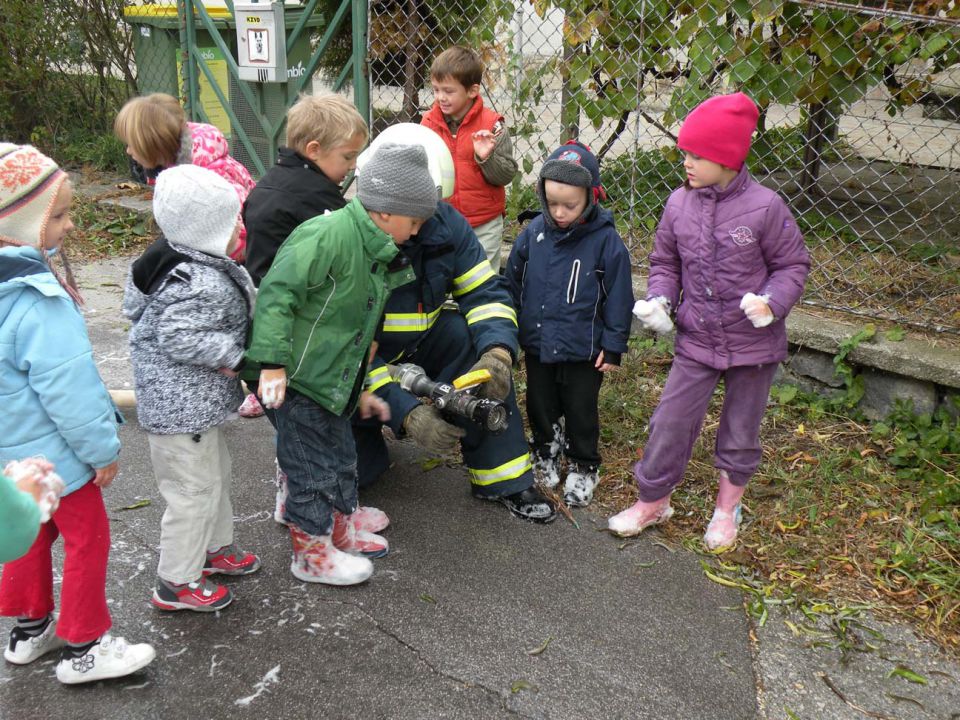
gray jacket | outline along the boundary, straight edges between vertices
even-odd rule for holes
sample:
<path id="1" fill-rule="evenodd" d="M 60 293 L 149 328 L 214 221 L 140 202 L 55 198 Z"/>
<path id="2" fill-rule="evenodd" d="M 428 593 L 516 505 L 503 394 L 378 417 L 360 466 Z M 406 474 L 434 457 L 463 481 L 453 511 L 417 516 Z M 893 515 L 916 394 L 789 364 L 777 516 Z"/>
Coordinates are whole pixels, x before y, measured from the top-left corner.
<path id="1" fill-rule="evenodd" d="M 170 243 L 161 236 L 133 265 L 127 279 L 123 302 L 123 314 L 134 322 L 129 337 L 137 400 L 138 421 L 148 432 L 156 434 L 200 433 L 220 424 L 235 412 L 243 397 L 239 379 L 219 372 L 220 368 L 237 368 L 241 365 L 256 292 L 247 271 L 226 258 L 216 257 Z"/>

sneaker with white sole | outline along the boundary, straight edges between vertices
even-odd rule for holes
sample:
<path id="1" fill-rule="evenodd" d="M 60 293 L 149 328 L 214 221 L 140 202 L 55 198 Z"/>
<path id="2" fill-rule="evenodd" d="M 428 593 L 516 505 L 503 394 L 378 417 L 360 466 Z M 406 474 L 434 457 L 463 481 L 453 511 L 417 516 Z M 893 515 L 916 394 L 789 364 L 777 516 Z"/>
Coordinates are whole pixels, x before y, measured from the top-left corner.
<path id="1" fill-rule="evenodd" d="M 200 580 L 180 585 L 169 583 L 158 577 L 151 602 L 157 608 L 164 611 L 190 610 L 198 612 L 213 612 L 227 607 L 232 601 L 232 593 L 228 588 L 217 584 L 202 576 Z"/>
<path id="2" fill-rule="evenodd" d="M 239 549 L 233 543 L 213 551 L 207 551 L 205 563 L 202 573 L 206 576 L 217 574 L 232 576 L 247 575 L 257 571 L 261 565 L 260 559 L 257 555 Z"/>
<path id="3" fill-rule="evenodd" d="M 23 665 L 31 663 L 50 652 L 63 647 L 66 642 L 56 634 L 56 616 L 53 616 L 41 634 L 30 636 L 24 630 L 16 626 L 11 629 L 8 644 L 4 651 L 4 658 L 12 664 Z"/>
<path id="4" fill-rule="evenodd" d="M 124 638 L 105 634 L 80 657 L 67 657 L 63 654 L 56 668 L 56 677 L 62 684 L 79 684 L 127 676 L 143 668 L 152 662 L 155 657 L 155 649 L 147 643 L 129 645 Z"/>

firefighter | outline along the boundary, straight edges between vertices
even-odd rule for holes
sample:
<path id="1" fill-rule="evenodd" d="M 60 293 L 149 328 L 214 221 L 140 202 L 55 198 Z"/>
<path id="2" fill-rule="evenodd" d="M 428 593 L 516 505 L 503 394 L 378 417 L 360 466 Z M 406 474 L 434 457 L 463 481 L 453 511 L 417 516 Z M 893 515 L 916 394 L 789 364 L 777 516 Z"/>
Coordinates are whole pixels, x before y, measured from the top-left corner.
<path id="1" fill-rule="evenodd" d="M 556 509 L 535 487 L 531 458 L 514 392 L 512 370 L 518 354 L 517 317 L 503 277 L 494 272 L 477 238 L 464 216 L 443 200 L 435 213 L 400 250 L 412 267 L 416 280 L 392 290 L 377 338 L 376 353 L 367 373 L 366 387 L 390 404 L 391 417 L 387 424 L 398 438 L 408 437 L 428 451 L 444 456 L 460 446 L 475 498 L 499 502 L 517 517 L 542 524 L 555 519 Z M 506 402 L 512 416 L 503 434 L 493 435 L 467 419 L 444 416 L 432 405 L 422 403 L 392 379 L 388 365 L 406 362 L 419 364 L 433 380 L 448 382 L 472 370 L 487 369 L 492 379 L 480 387 L 480 395 Z M 425 127 L 406 123 L 388 127 L 358 159 L 358 173 L 381 142 L 423 145 L 427 152 L 440 197 L 449 197 L 453 190 L 453 161 L 441 138 Z M 390 465 L 380 421 L 355 419 L 353 426 L 357 449 L 360 488 L 371 485 Z"/>

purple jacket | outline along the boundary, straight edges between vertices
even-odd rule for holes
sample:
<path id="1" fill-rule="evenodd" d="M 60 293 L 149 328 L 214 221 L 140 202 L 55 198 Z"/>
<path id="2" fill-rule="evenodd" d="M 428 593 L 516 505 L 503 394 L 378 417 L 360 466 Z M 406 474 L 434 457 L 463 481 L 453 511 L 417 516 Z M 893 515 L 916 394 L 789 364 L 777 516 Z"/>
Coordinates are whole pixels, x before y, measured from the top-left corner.
<path id="1" fill-rule="evenodd" d="M 782 198 L 775 192 L 753 181 L 745 167 L 723 192 L 713 186 L 699 189 L 677 188 L 668 199 L 658 228 L 650 263 L 647 298 L 663 296 L 676 308 L 677 335 L 675 352 L 720 371 L 735 366 L 762 364 L 783 361 L 788 353 L 784 318 L 801 296 L 811 262 L 798 226 Z M 767 327 L 755 328 L 739 308 L 743 294 L 769 295 L 768 303 L 776 319 Z"/>

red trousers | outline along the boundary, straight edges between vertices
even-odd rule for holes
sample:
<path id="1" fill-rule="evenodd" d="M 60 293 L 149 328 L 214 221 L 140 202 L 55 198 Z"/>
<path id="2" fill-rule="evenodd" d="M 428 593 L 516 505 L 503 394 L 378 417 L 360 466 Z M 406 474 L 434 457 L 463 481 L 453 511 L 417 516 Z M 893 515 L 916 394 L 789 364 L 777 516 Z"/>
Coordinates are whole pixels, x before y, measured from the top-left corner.
<path id="1" fill-rule="evenodd" d="M 41 618 L 54 610 L 53 574 L 51 549 L 59 535 L 64 537 L 64 559 L 57 635 L 70 643 L 80 644 L 96 640 L 111 627 L 111 621 L 106 600 L 105 584 L 110 541 L 109 523 L 100 488 L 89 482 L 80 489 L 62 498 L 59 507 L 48 523 L 42 525 L 38 536 L 26 555 L 4 565 L 0 587 L 0 616 Z"/>

